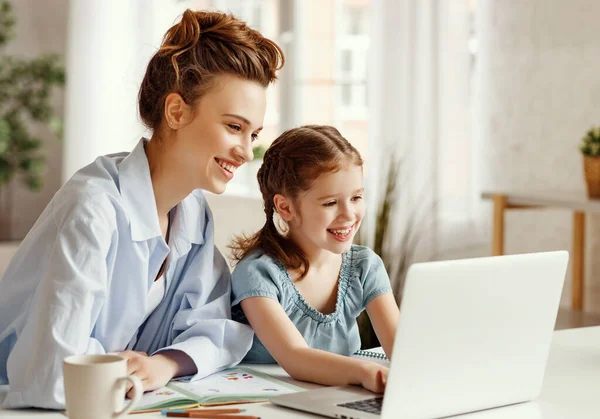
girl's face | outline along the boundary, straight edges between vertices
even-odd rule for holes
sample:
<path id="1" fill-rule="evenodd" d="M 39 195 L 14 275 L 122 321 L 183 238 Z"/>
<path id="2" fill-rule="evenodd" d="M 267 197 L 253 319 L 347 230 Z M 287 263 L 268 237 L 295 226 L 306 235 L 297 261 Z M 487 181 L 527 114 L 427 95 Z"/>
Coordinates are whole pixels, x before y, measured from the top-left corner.
<path id="1" fill-rule="evenodd" d="M 194 190 L 198 188 L 219 194 L 224 192 L 227 184 L 241 165 L 253 159 L 252 145 L 262 128 L 266 107 L 266 88 L 256 82 L 229 75 L 222 75 L 217 77 L 214 85 L 200 99 L 194 108 L 183 104 L 179 111 L 176 105 L 170 107 L 167 98 L 167 118 L 181 122 L 177 127 L 175 139 L 172 149 L 178 165 L 188 178 L 183 181 L 191 183 Z"/>
<path id="2" fill-rule="evenodd" d="M 337 254 L 343 253 L 349 250 L 365 213 L 365 206 L 363 198 L 363 181 L 362 166 L 350 166 L 336 172 L 331 172 L 323 174 L 316 179 L 311 189 L 299 195 L 291 206 L 290 235 L 305 251 L 321 249 Z"/>

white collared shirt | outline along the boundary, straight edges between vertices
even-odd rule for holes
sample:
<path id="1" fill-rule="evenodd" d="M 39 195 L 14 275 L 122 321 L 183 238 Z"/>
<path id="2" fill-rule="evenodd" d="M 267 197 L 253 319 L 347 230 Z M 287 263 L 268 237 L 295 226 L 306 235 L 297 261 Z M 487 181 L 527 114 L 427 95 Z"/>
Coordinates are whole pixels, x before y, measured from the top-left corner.
<path id="1" fill-rule="evenodd" d="M 181 350 L 190 356 L 198 370 L 194 378 L 200 378 L 239 362 L 250 348 L 253 334 L 249 327 L 230 320 L 230 273 L 224 259 L 214 246 L 212 216 L 201 190 L 194 191 L 176 207 L 170 231 L 170 247 L 162 238 L 148 164 L 142 139 L 132 152 L 104 156 L 77 172 L 56 194 L 20 246 L 0 282 L 0 384 L 9 384 L 9 391 L 3 404 L 5 408 L 27 407 L 64 408 L 64 392 L 62 380 L 62 360 L 69 355 L 115 352 L 131 349 L 153 354 L 163 350 Z M 148 307 L 147 296 L 164 260 L 171 252 L 164 273 L 165 296 L 144 322 Z"/>

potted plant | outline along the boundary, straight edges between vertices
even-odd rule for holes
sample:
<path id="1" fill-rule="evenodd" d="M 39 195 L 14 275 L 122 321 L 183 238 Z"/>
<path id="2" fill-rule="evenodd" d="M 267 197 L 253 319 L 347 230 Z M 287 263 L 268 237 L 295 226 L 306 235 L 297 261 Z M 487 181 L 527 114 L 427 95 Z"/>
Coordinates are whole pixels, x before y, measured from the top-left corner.
<path id="1" fill-rule="evenodd" d="M 584 172 L 587 188 L 587 193 L 590 198 L 600 198 L 600 127 L 592 127 L 583 138 L 580 146 L 580 150 L 583 155 L 584 165 Z"/>
<path id="2" fill-rule="evenodd" d="M 51 92 L 54 87 L 63 86 L 65 81 L 64 67 L 56 55 L 47 55 L 31 59 L 27 59 L 1 54 L 0 59 L 0 232 L 0 238 L 10 238 L 10 229 L 12 200 L 11 181 L 17 177 L 28 189 L 35 191 L 40 190 L 43 185 L 43 175 L 45 168 L 45 157 L 40 153 L 41 141 L 32 131 L 39 132 L 40 125 L 53 131 L 55 135 L 60 135 L 61 123 L 54 115 L 51 103 Z M 3 0 L 0 4 L 0 48 L 4 47 L 14 36 L 15 19 L 9 1 Z"/>

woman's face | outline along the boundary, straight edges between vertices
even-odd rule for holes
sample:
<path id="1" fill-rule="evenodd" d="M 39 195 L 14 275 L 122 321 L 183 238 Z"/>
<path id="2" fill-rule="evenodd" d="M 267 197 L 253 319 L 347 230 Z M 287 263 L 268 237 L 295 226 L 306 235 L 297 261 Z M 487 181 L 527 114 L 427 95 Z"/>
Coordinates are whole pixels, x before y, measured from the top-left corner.
<path id="1" fill-rule="evenodd" d="M 172 150 L 184 173 L 189 173 L 194 189 L 200 188 L 217 194 L 224 193 L 227 184 L 241 165 L 253 159 L 252 145 L 262 128 L 266 107 L 266 88 L 256 82 L 229 75 L 221 75 L 216 78 L 214 84 L 193 107 L 184 105 L 180 115 Z M 167 119 L 173 111 L 167 102 Z"/>

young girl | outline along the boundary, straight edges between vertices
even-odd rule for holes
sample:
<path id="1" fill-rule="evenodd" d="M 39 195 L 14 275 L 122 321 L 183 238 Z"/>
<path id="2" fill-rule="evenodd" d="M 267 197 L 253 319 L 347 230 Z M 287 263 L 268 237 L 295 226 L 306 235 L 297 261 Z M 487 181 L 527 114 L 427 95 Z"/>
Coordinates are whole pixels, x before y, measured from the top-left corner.
<path id="1" fill-rule="evenodd" d="M 263 228 L 253 236 L 237 238 L 231 247 L 238 262 L 232 277 L 232 317 L 251 325 L 255 332 L 253 344 L 244 362 L 265 363 L 277 362 L 295 379 L 329 385 L 359 384 L 374 392 L 383 392 L 388 369 L 376 363 L 348 357 L 361 348 L 356 318 L 365 308 L 386 354 L 391 354 L 399 312 L 391 291 L 389 280 L 381 259 L 369 248 L 351 244 L 364 216 L 362 173 L 362 158 L 356 150 L 334 127 L 311 125 L 285 131 L 268 149 L 258 175 L 267 220 Z"/>
<path id="2" fill-rule="evenodd" d="M 284 64 L 281 48 L 229 14 L 186 11 L 181 20 L 166 33 L 161 47 L 151 59 L 138 94 L 141 120 L 153 131 L 151 139 L 141 139 L 132 152 L 104 156 L 79 171 L 57 193 L 20 246 L 1 281 L 0 304 L 0 384 L 10 385 L 3 407 L 65 408 L 61 361 L 69 355 L 119 352 L 128 359 L 128 373 L 139 377 L 145 390 L 157 389 L 176 376 L 192 374 L 199 378 L 239 362 L 252 344 L 252 330 L 247 326 L 230 320 L 230 274 L 223 257 L 215 250 L 212 215 L 201 190 L 222 193 L 239 166 L 252 159 L 252 145 L 263 125 L 267 87 L 276 77 L 276 71 Z"/>

